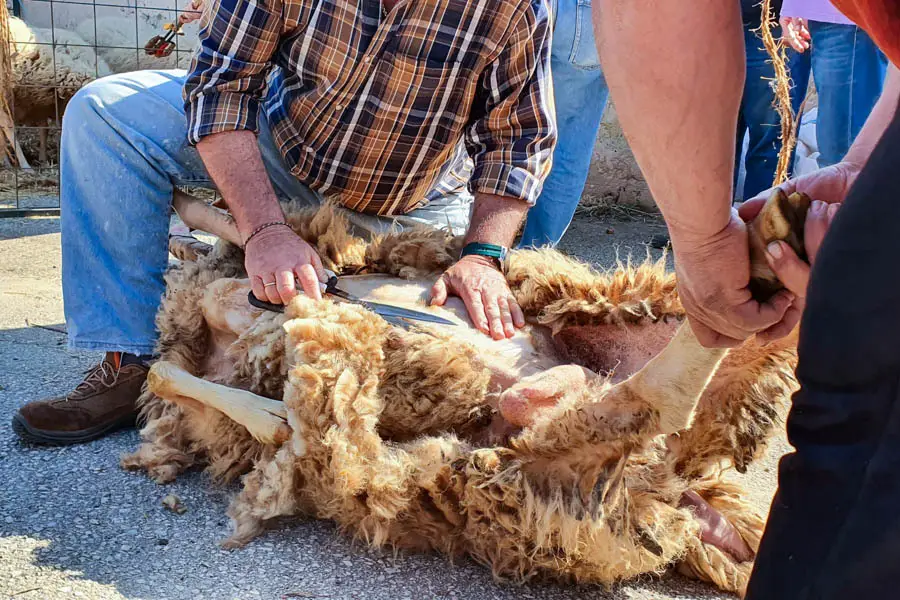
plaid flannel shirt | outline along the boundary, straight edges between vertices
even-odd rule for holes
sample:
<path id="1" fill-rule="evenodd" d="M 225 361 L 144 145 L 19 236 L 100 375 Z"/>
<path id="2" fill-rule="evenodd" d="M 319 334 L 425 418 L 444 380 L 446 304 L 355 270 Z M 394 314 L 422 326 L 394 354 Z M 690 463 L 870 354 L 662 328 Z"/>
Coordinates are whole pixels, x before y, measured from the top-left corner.
<path id="1" fill-rule="evenodd" d="M 549 66 L 551 27 L 547 0 L 404 0 L 385 16 L 379 0 L 213 0 L 201 21 L 200 47 L 194 57 L 184 92 L 190 143 L 221 131 L 257 130 L 260 110 L 265 110 L 266 119 L 293 175 L 313 189 L 353 210 L 380 215 L 405 214 L 438 196 L 468 187 L 474 193 L 494 194 L 534 203 L 550 167 L 556 132 Z"/>

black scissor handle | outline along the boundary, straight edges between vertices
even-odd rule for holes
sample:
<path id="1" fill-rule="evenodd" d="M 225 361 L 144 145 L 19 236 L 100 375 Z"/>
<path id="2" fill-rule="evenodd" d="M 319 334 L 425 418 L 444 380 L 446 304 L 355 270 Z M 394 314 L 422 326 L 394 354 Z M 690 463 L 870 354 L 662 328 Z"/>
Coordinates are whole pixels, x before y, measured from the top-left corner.
<path id="1" fill-rule="evenodd" d="M 248 294 L 248 300 L 251 305 L 257 308 L 274 312 L 283 313 L 285 309 L 284 305 L 271 303 L 259 300 L 251 290 Z"/>

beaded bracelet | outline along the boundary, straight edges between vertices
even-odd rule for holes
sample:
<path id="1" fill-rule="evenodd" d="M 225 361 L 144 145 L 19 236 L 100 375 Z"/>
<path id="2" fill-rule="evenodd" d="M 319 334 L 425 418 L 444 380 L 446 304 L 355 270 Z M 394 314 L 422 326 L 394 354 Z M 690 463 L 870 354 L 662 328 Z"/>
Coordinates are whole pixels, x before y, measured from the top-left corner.
<path id="1" fill-rule="evenodd" d="M 280 225 L 287 226 L 287 223 L 283 221 L 275 221 L 262 224 L 252 231 L 246 239 L 243 244 L 242 249 L 246 249 L 247 245 L 252 239 L 255 236 L 264 230 L 270 227 Z"/>

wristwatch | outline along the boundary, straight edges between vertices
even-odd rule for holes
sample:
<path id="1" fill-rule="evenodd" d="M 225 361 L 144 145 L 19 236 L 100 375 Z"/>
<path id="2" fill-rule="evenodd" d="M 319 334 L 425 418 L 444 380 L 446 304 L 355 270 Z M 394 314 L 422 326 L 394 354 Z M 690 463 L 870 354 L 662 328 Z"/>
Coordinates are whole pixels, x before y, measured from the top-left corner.
<path id="1" fill-rule="evenodd" d="M 499 269 L 503 270 L 508 252 L 507 248 L 499 245 L 477 242 L 473 242 L 465 245 L 460 254 L 460 258 L 469 255 L 476 255 L 491 258 L 495 260 Z"/>

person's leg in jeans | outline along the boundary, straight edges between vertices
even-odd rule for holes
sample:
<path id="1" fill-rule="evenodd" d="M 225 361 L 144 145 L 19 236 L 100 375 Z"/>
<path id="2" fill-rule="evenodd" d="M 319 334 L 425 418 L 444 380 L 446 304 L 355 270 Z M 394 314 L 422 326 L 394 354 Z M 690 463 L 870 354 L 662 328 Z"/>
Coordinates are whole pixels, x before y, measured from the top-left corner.
<path id="1" fill-rule="evenodd" d="M 555 246 L 568 228 L 583 192 L 602 115 L 607 103 L 608 91 L 599 63 L 592 27 L 590 2 L 586 0 L 558 0 L 551 53 L 551 63 L 559 141 L 554 151 L 552 169 L 544 183 L 541 195 L 528 213 L 519 247 Z"/>
<path id="2" fill-rule="evenodd" d="M 69 343 L 71 348 L 106 352 L 106 357 L 74 391 L 62 397 L 28 403 L 14 416 L 13 426 L 24 439 L 35 442 L 61 444 L 88 441 L 134 421 L 136 401 L 147 372 L 146 361 L 154 349 L 157 336 L 154 321 L 164 288 L 163 274 L 168 264 L 167 242 L 173 186 L 212 186 L 196 150 L 187 145 L 182 96 L 184 71 L 145 71 L 103 78 L 83 88 L 66 107 L 61 144 L 61 201 L 63 288 Z"/>
<path id="3" fill-rule="evenodd" d="M 900 150 L 900 120 L 896 116 L 850 191 L 819 252 L 810 283 L 806 310 L 802 320 L 797 374 L 801 387 L 794 397 L 788 424 L 788 436 L 796 451 L 781 459 L 778 487 L 747 594 L 748 600 L 835 600 L 897 597 L 896 571 L 900 558 L 900 400 L 900 281 L 895 264 L 895 241 L 900 233 L 900 178 L 896 177 Z"/>
<path id="4" fill-rule="evenodd" d="M 746 201 L 772 186 L 781 146 L 780 117 L 774 106 L 775 95 L 771 85 L 774 78 L 774 68 L 757 32 L 745 25 L 744 31 L 746 54 L 746 78 L 739 116 L 736 161 L 739 161 L 745 131 L 749 130 L 749 143 L 744 163 L 746 172 L 743 188 L 737 195 Z M 788 67 L 794 84 L 791 101 L 795 114 L 799 109 L 805 95 L 808 82 L 808 55 L 802 55 L 790 49 L 787 51 Z"/>
<path id="5" fill-rule="evenodd" d="M 866 120 L 881 93 L 886 72 L 887 59 L 866 33 L 855 25 L 837 24 L 810 21 L 812 73 L 816 84 L 819 100 L 817 127 L 817 137 L 819 153 L 818 163 L 820 167 L 832 165 L 843 159 Z"/>

